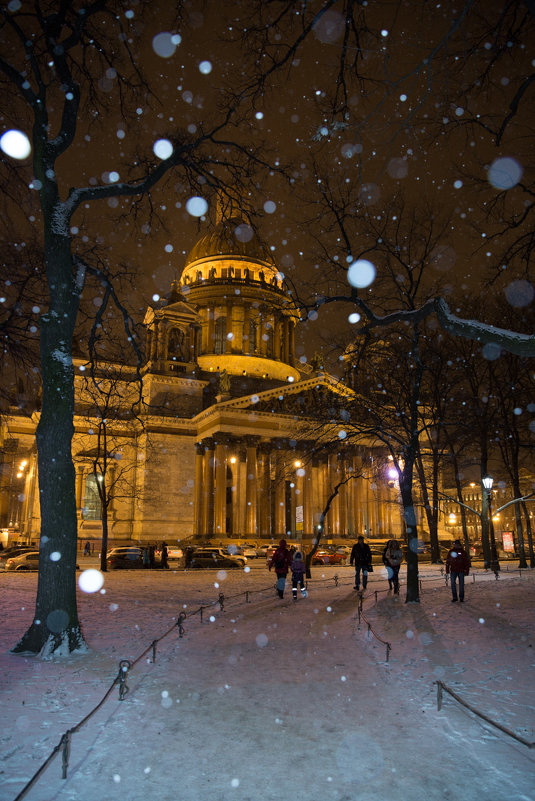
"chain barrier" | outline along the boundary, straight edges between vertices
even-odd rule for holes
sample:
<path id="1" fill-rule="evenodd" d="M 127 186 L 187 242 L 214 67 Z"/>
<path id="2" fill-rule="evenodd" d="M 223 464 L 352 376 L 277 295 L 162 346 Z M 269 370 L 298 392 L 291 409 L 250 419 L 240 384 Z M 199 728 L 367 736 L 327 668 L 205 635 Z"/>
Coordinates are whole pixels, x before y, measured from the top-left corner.
<path id="1" fill-rule="evenodd" d="M 441 711 L 443 700 L 443 690 L 450 695 L 459 703 L 477 716 L 484 720 L 488 723 L 516 740 L 531 749 L 535 747 L 535 742 L 531 742 L 527 740 L 501 724 L 493 720 L 464 700 L 446 684 L 439 680 L 434 682 L 437 686 L 437 711 Z"/>
<path id="2" fill-rule="evenodd" d="M 176 623 L 165 633 L 153 641 L 135 661 L 124 659 L 120 661 L 118 675 L 100 701 L 77 725 L 65 732 L 49 756 L 13 801 L 21 801 L 37 780 L 61 750 L 62 756 L 62 779 L 66 779 L 69 763 L 72 734 L 80 730 L 85 723 L 97 712 L 111 694 L 116 684 L 119 684 L 119 701 L 123 701 L 130 690 L 126 682 L 129 670 L 141 660 L 152 649 L 152 662 L 155 663 L 157 643 L 163 639 L 177 627 L 179 632 L 179 638 L 183 637 L 185 632 L 183 624 L 188 617 L 198 614 L 202 624 L 204 610 L 210 607 L 202 604 L 197 610 L 191 611 L 189 615 L 183 610 L 179 614 Z M 245 603 L 250 603 L 249 596 L 254 593 L 264 593 L 276 587 L 275 584 L 258 590 L 246 590 L 226 598 L 222 592 L 211 605 L 219 604 L 220 610 L 224 611 L 224 601 L 245 596 Z M 362 610 L 363 604 L 363 597 L 361 593 L 358 604 L 358 622 L 365 621 L 368 627 L 367 632 L 372 634 L 380 642 L 386 646 L 386 662 L 389 662 L 389 654 L 392 649 L 391 644 L 378 636 L 369 622 L 365 617 Z M 470 707 L 442 682 L 436 682 L 456 699 L 489 722 L 517 739 L 532 748 L 535 744 L 529 743 Z M 340 577 L 336 574 L 330 578 L 315 580 L 307 579 L 306 585 L 325 583 L 334 579 L 335 587 L 344 586 L 353 582 L 340 582 Z M 390 592 L 386 590 L 374 590 L 376 604 L 380 592 Z M 477 576 L 472 572 L 473 583 Z M 422 580 L 420 580 L 420 589 L 422 589 Z M 446 575 L 446 583 L 450 577 Z M 495 572 L 496 580 L 499 575 Z M 519 576 L 523 571 L 519 569 Z M 442 567 L 441 574 L 445 573 Z M 436 577 L 429 578 L 434 581 Z"/>

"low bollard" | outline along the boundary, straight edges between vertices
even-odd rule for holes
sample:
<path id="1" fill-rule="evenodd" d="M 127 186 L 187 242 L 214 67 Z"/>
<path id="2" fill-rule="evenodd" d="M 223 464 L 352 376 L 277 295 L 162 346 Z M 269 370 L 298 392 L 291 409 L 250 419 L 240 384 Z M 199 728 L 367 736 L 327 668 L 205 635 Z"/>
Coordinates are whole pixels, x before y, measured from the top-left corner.
<path id="1" fill-rule="evenodd" d="M 62 779 L 67 779 L 67 774 L 69 762 L 70 751 L 71 735 L 71 731 L 69 730 L 63 735 L 62 740 Z"/>
<path id="2" fill-rule="evenodd" d="M 442 706 L 443 696 L 442 684 L 439 682 L 437 682 L 437 711 L 440 711 Z"/>
<path id="3" fill-rule="evenodd" d="M 182 638 L 184 633 L 183 622 L 186 618 L 186 613 L 182 611 L 183 612 L 180 612 L 178 616 L 177 622 L 176 624 L 179 630 L 179 638 Z"/>
<path id="4" fill-rule="evenodd" d="M 131 666 L 131 662 L 128 660 L 121 660 L 120 664 L 119 673 L 117 679 L 119 682 L 119 700 L 122 701 L 125 697 L 129 690 L 126 681 L 127 673 Z"/>

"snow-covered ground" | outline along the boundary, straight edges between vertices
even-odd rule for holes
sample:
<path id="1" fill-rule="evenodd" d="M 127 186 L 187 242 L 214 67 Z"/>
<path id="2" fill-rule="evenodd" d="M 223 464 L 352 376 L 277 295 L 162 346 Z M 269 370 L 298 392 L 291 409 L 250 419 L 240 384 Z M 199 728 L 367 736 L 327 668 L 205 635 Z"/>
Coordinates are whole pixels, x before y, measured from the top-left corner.
<path id="1" fill-rule="evenodd" d="M 441 712 L 437 711 L 435 680 L 441 680 L 473 706 L 531 742 L 535 739 L 534 634 L 535 572 L 503 572 L 499 581 L 477 570 L 475 583 L 469 577 L 464 605 L 454 603 L 438 567 L 423 566 L 421 603 L 408 605 L 388 594 L 386 580 L 377 566 L 363 601 L 363 613 L 377 634 L 392 646 L 387 663 L 385 647 L 359 618 L 351 567 L 314 568 L 308 598 L 294 602 L 288 589 L 282 601 L 275 597 L 272 574 L 258 563 L 249 573 L 231 571 L 218 577 L 213 571 L 107 573 L 103 592 L 80 593 L 80 615 L 90 652 L 48 662 L 7 653 L 32 620 L 37 575 L 0 574 L 0 665 L 1 671 L 0 800 L 13 801 L 67 731 L 81 721 L 100 701 L 117 676 L 122 658 L 134 662 L 147 648 L 149 652 L 126 673 L 127 695 L 121 702 L 118 687 L 72 739 L 67 779 L 61 779 L 62 759 L 60 752 L 24 797 L 32 801 L 87 801 L 123 799 L 130 801 L 372 801 L 407 799 L 411 801 L 533 801 L 535 797 L 535 751 L 488 725 L 446 694 Z M 182 610 L 186 613 L 183 638 L 174 624 Z M 171 630 L 157 645 L 153 664 L 151 642 Z M 194 611 L 215 601 L 201 619 Z M 224 593 L 223 610 L 217 600 Z"/>

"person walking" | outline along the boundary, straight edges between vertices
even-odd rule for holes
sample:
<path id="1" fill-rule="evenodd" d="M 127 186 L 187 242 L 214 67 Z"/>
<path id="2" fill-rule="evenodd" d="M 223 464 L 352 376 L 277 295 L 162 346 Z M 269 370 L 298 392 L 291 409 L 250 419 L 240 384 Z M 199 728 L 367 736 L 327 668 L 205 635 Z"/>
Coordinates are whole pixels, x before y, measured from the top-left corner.
<path id="1" fill-rule="evenodd" d="M 276 586 L 278 595 L 281 599 L 283 598 L 286 581 L 286 577 L 291 563 L 291 556 L 285 539 L 281 539 L 278 547 L 273 554 L 268 564 L 269 571 L 274 567 L 277 578 L 277 582 Z"/>
<path id="2" fill-rule="evenodd" d="M 86 557 L 90 555 L 91 547 L 91 545 L 89 541 L 86 541 L 83 552 Z"/>
<path id="3" fill-rule="evenodd" d="M 452 547 L 447 554 L 446 563 L 446 575 L 450 575 L 450 583 L 452 594 L 452 602 L 464 602 L 464 579 L 469 573 L 470 561 L 467 553 L 459 540 L 455 540 Z M 459 592 L 457 596 L 457 581 L 458 583 L 458 590 Z"/>
<path id="4" fill-rule="evenodd" d="M 149 555 L 149 568 L 152 569 L 155 567 L 155 552 L 156 550 L 155 545 L 149 545 L 148 551 Z"/>
<path id="5" fill-rule="evenodd" d="M 368 573 L 372 565 L 372 554 L 369 545 L 365 543 L 363 535 L 359 535 L 356 542 L 353 546 L 350 556 L 350 565 L 355 565 L 355 582 L 354 589 L 360 590 L 360 576 L 362 570 L 362 585 L 365 590 L 367 586 Z"/>
<path id="6" fill-rule="evenodd" d="M 403 553 L 397 540 L 391 538 L 388 542 L 383 552 L 383 562 L 387 570 L 389 584 L 389 588 L 394 590 L 395 595 L 399 595 L 399 572 L 403 557 Z"/>
<path id="7" fill-rule="evenodd" d="M 162 569 L 169 569 L 168 558 L 168 550 L 166 542 L 162 542 L 160 565 Z"/>
<path id="8" fill-rule="evenodd" d="M 194 550 L 194 549 L 191 545 L 187 545 L 185 549 L 184 554 L 184 570 L 186 570 L 190 567 Z"/>
<path id="9" fill-rule="evenodd" d="M 299 586 L 303 598 L 307 598 L 307 591 L 305 588 L 304 576 L 306 571 L 306 566 L 301 551 L 297 550 L 293 555 L 291 564 L 292 580 L 292 588 L 293 600 L 297 601 L 297 587 Z"/>
<path id="10" fill-rule="evenodd" d="M 143 568 L 144 568 L 148 569 L 150 566 L 149 551 L 148 547 L 144 547 L 143 550 Z"/>

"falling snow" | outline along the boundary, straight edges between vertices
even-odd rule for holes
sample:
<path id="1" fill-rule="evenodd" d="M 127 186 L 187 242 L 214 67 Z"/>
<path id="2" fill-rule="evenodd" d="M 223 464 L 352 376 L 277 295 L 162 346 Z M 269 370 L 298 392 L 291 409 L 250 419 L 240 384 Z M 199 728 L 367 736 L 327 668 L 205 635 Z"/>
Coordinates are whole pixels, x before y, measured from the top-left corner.
<path id="1" fill-rule="evenodd" d="M 450 604 L 450 594 L 438 567 L 422 567 L 422 599 L 417 606 L 389 596 L 382 568 L 372 574 L 362 611 L 378 636 L 392 645 L 387 663 L 384 645 L 368 632 L 365 620 L 359 624 L 352 567 L 336 567 L 340 586 L 335 587 L 333 568 L 314 568 L 308 599 L 275 598 L 272 576 L 259 562 L 248 575 L 231 570 L 215 589 L 210 572 L 113 572 L 103 577 L 105 593 L 93 583 L 78 598 L 89 653 L 47 660 L 11 656 L 8 651 L 30 620 L 37 576 L 4 574 L 0 610 L 2 617 L 0 664 L 3 676 L 1 700 L 5 726 L 1 742 L 3 799 L 12 800 L 68 730 L 96 706 L 112 683 L 122 659 L 135 660 L 157 637 L 172 630 L 158 645 L 154 665 L 151 651 L 127 673 L 128 694 L 119 702 L 117 689 L 81 731 L 73 734 L 67 780 L 62 780 L 60 754 L 28 795 L 29 801 L 92 801 L 96 797 L 134 801 L 156 798 L 186 801 L 257 798 L 265 801 L 354 798 L 355 786 L 365 787 L 358 799 L 409 797 L 415 801 L 442 801 L 453 772 L 462 786 L 465 801 L 531 799 L 534 752 L 474 716 L 445 694 L 442 711 L 437 712 L 435 681 L 441 680 L 470 704 L 528 740 L 534 740 L 532 671 L 535 586 L 531 572 L 503 573 L 499 582 L 480 571 L 467 583 L 465 607 Z M 186 618 L 182 639 L 174 626 L 179 612 L 214 604 L 202 625 L 198 615 Z M 92 567 L 79 576 L 79 584 L 100 572 Z M 222 612 L 216 602 L 220 591 L 228 598 Z M 284 781 L 271 779 L 274 764 Z"/>

